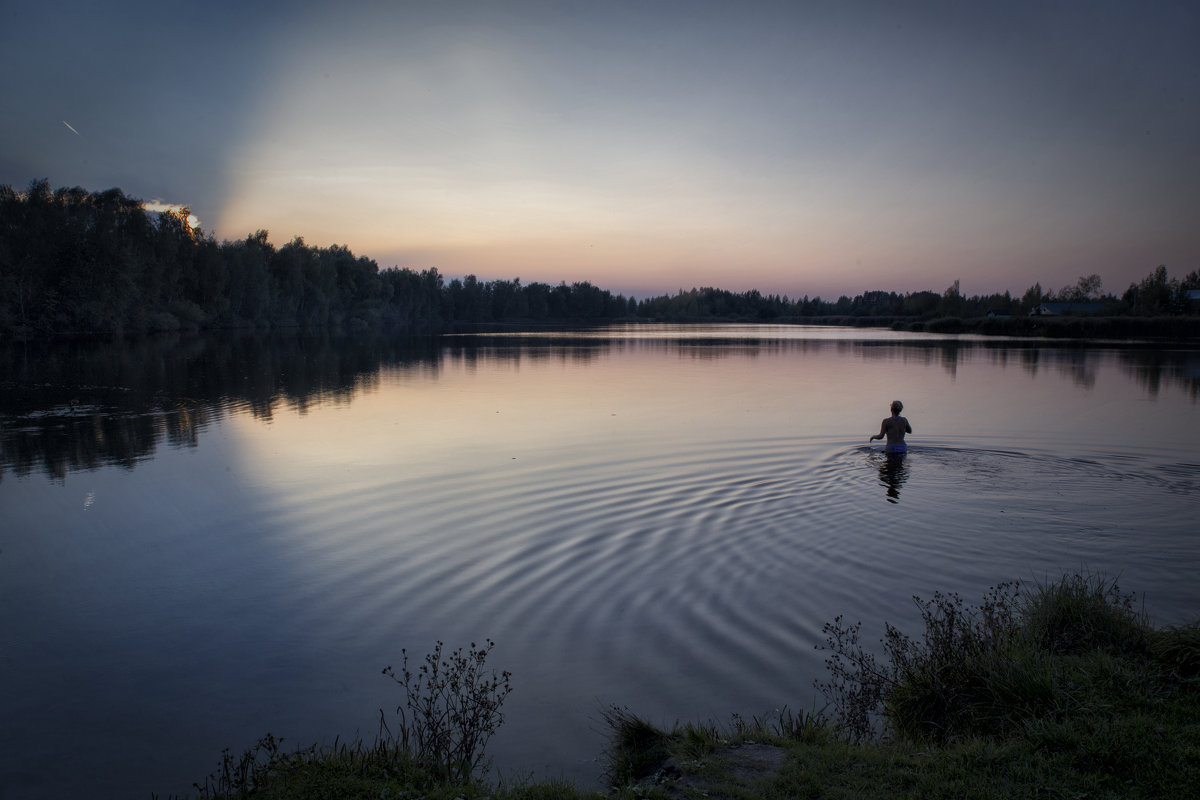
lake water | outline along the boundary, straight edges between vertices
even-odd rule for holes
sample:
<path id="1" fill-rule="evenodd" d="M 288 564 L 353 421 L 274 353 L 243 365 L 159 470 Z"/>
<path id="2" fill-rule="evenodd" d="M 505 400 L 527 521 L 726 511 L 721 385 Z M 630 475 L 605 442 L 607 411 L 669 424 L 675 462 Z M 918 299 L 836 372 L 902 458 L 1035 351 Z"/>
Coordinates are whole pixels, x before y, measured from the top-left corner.
<path id="1" fill-rule="evenodd" d="M 873 640 L 886 620 L 909 628 L 918 617 L 910 597 L 951 589 L 973 600 L 998 581 L 1052 577 L 1081 568 L 1118 574 L 1160 625 L 1200 618 L 1200 351 L 1188 349 L 1003 341 L 838 328 L 657 326 L 498 336 L 450 336 L 413 342 L 250 335 L 0 350 L 0 798 L 160 795 L 187 790 L 215 766 L 224 747 L 242 750 L 268 731 L 298 745 L 375 732 L 379 708 L 394 709 L 401 697 L 380 669 L 433 646 L 496 640 L 489 664 L 514 674 L 504 725 L 488 747 L 498 769 L 596 782 L 605 734 L 599 710 L 616 703 L 661 724 L 813 707 L 823 668 L 820 627 L 839 613 L 862 621 Z M 907 457 L 893 464 L 868 440 L 898 397 L 914 428 Z"/>

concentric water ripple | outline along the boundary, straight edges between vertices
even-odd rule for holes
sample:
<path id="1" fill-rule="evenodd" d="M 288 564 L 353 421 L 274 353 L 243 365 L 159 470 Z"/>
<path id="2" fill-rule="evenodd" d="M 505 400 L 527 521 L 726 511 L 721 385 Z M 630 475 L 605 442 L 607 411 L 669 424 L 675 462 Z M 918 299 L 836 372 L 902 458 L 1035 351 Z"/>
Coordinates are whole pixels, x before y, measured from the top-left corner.
<path id="1" fill-rule="evenodd" d="M 63 735 L 94 757 L 77 765 L 86 786 L 124 786 L 150 768 L 127 754 L 152 751 L 180 782 L 145 789 L 184 791 L 226 747 L 246 747 L 268 730 L 297 742 L 373 729 L 376 710 L 398 700 L 379 670 L 406 651 L 416 659 L 439 639 L 451 647 L 495 639 L 494 665 L 514 673 L 506 721 L 491 749 L 498 767 L 594 779 L 604 737 L 598 707 L 616 702 L 660 722 L 812 707 L 822 670 L 822 624 L 837 615 L 864 622 L 864 638 L 874 641 L 886 620 L 909 630 L 918 617 L 910 597 L 949 589 L 973 600 L 998 580 L 1049 578 L 1076 567 L 1120 575 L 1123 587 L 1147 591 L 1147 608 L 1160 623 L 1200 617 L 1193 572 L 1200 561 L 1200 465 L 1175 435 L 1196 421 L 1196 408 L 1165 393 L 1124 438 L 1093 442 L 1094 431 L 1119 431 L 1139 392 L 1113 359 L 1092 359 L 1085 384 L 1045 359 L 1039 372 L 1023 359 L 994 362 L 981 354 L 857 346 L 693 347 L 649 344 L 519 360 L 503 347 L 461 371 L 453 360 L 425 374 L 388 373 L 355 396 L 299 410 L 265 397 L 177 423 L 179 447 L 135 447 L 136 464 L 77 459 L 89 468 L 56 482 L 18 473 L 0 484 L 0 597 L 9 613 L 0 694 L 11 723 L 0 773 L 29 787 L 50 779 Z M 897 460 L 866 444 L 874 414 L 853 397 L 891 398 L 893 390 L 916 408 L 910 453 Z M 999 375 L 1023 393 L 1019 414 L 989 400 Z M 163 742 L 162 729 L 187 719 L 189 738 Z"/>
<path id="2" fill-rule="evenodd" d="M 586 710 L 600 697 L 671 717 L 701 710 L 758 712 L 785 703 L 808 707 L 813 701 L 812 679 L 821 675 L 820 626 L 839 612 L 878 624 L 916 619 L 907 596 L 952 588 L 973 597 L 998 578 L 1033 578 L 1074 566 L 1130 573 L 1156 572 L 1155 597 L 1187 606 L 1190 580 L 1169 565 L 1198 563 L 1200 548 L 1179 517 L 1179 496 L 1195 504 L 1197 470 L 1181 466 L 1160 470 L 1134 459 L 1094 460 L 952 445 L 916 445 L 897 467 L 876 449 L 825 440 L 776 440 L 696 443 L 635 457 L 547 451 L 523 457 L 504 468 L 359 480 L 290 497 L 278 510 L 277 529 L 295 585 L 289 605 L 310 618 L 317 638 L 333 638 L 365 653 L 382 653 L 402 642 L 414 650 L 435 637 L 464 642 L 489 636 L 502 643 L 503 660 L 525 690 L 513 702 L 527 714 L 537 714 L 539 697 L 567 697 Z M 520 763 L 524 746 L 512 743 L 501 751 Z"/>

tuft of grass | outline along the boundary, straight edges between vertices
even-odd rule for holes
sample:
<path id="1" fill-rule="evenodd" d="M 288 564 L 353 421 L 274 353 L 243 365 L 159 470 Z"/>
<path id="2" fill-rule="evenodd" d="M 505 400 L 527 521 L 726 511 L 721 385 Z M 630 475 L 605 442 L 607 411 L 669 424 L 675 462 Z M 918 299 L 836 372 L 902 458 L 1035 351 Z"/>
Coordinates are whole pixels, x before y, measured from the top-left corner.
<path id="1" fill-rule="evenodd" d="M 714 725 L 688 722 L 681 729 L 677 729 L 671 737 L 676 742 L 676 746 L 670 749 L 673 754 L 688 760 L 699 760 L 716 750 L 722 743 L 721 733 Z"/>
<path id="2" fill-rule="evenodd" d="M 611 785 L 619 786 L 641 779 L 655 772 L 671 755 L 668 745 L 669 737 L 667 733 L 625 708 L 614 705 L 602 710 L 602 717 L 610 729 L 609 743 L 605 753 L 606 777 Z"/>
<path id="3" fill-rule="evenodd" d="M 1020 614 L 1024 635 L 1032 638 L 1033 644 L 1053 654 L 1071 654 L 1094 650 L 1113 652 L 1141 652 L 1147 645 L 1149 631 L 1146 616 L 1138 607 L 1135 595 L 1121 592 L 1116 578 L 1085 572 L 1076 572 L 1051 582 L 1039 582 L 1025 597 L 1020 609 Z"/>
<path id="4" fill-rule="evenodd" d="M 809 712 L 793 711 L 789 706 L 785 705 L 767 714 L 752 717 L 749 724 L 742 723 L 740 716 L 734 715 L 734 729 L 738 734 L 764 736 L 776 740 L 816 743 L 824 742 L 830 735 L 829 721 L 824 712 L 815 709 Z"/>
<path id="5" fill-rule="evenodd" d="M 315 746 L 288 752 L 281 747 L 281 740 L 266 737 L 239 757 L 226 752 L 218 769 L 202 783 L 195 783 L 195 797 L 205 800 L 374 800 L 381 797 L 443 800 L 600 800 L 600 793 L 580 790 L 571 782 L 562 780 L 502 779 L 492 786 L 478 778 L 447 778 L 444 772 L 396 747 L 390 738 L 381 737 L 371 744 L 359 740 L 322 747 Z"/>
<path id="6" fill-rule="evenodd" d="M 311 746 L 290 751 L 282 747 L 283 741 L 268 734 L 239 756 L 224 751 L 219 767 L 201 783 L 195 783 L 196 797 L 210 800 L 307 798 L 326 797 L 353 798 L 376 798 L 385 790 L 401 796 L 418 790 L 430 798 L 453 797 L 461 786 L 448 786 L 439 773 L 428 770 L 407 751 L 393 747 L 383 738 L 370 745 L 357 738 L 350 742 L 337 741 L 327 746 Z"/>
<path id="7" fill-rule="evenodd" d="M 1200 681 L 1200 622 L 1194 622 L 1188 625 L 1169 627 L 1151 633 L 1148 644 L 1148 650 L 1155 663 L 1166 670 L 1173 679 L 1183 681 Z"/>

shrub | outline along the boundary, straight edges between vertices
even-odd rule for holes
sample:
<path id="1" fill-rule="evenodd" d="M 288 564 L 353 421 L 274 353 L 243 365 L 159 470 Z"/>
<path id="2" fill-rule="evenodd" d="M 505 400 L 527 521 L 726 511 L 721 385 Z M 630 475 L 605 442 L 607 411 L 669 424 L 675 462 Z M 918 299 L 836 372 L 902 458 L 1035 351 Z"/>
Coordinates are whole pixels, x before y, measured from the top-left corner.
<path id="1" fill-rule="evenodd" d="M 415 674 L 409 671 L 406 651 L 402 649 L 403 663 L 398 673 L 389 666 L 382 671 L 405 689 L 405 700 L 397 709 L 401 724 L 395 734 L 388 728 L 384 713 L 380 711 L 380 734 L 370 746 L 357 738 L 352 742 L 284 751 L 281 739 L 268 734 L 238 757 L 226 749 L 216 771 L 194 786 L 200 798 L 289 797 L 389 796 L 388 792 L 418 790 L 431 797 L 448 791 L 453 798 L 472 783 L 472 773 L 482 763 L 487 742 L 503 721 L 500 708 L 510 691 L 510 673 L 485 669 L 486 660 L 495 644 L 487 639 L 485 647 L 460 648 L 447 655 L 441 642 L 423 659 Z"/>
<path id="2" fill-rule="evenodd" d="M 400 721 L 398 733 L 394 735 L 384 722 L 385 731 L 400 749 L 409 752 L 425 767 L 441 774 L 447 780 L 468 781 L 473 771 L 482 764 L 487 742 L 503 721 L 500 709 L 510 690 L 510 673 L 486 669 L 485 662 L 495 643 L 487 639 L 485 646 L 477 648 L 473 642 L 465 653 L 461 647 L 446 656 L 443 643 L 438 641 L 433 651 L 425 656 L 415 673 L 409 671 L 407 651 L 402 649 L 402 665 L 399 673 L 389 666 L 382 671 L 404 689 L 404 701 L 395 709 Z"/>
<path id="3" fill-rule="evenodd" d="M 958 595 L 937 593 L 927 602 L 914 598 L 920 609 L 925 631 L 918 641 L 887 624 L 881 658 L 865 647 L 859 638 L 860 624 L 846 625 L 840 616 L 823 627 L 830 681 L 816 684 L 833 707 L 839 731 L 856 742 L 876 735 L 881 719 L 890 731 L 908 739 L 941 743 L 971 736 L 1003 736 L 1035 719 L 1056 719 L 1076 709 L 1126 695 L 1136 683 L 1151 679 L 1144 667 L 1148 656 L 1175 679 L 1190 680 L 1200 674 L 1200 625 L 1153 631 L 1132 594 L 1121 592 L 1116 580 L 1080 571 L 1022 592 L 1020 583 L 1006 583 L 990 589 L 979 606 L 966 606 Z"/>
<path id="4" fill-rule="evenodd" d="M 927 331 L 933 333 L 959 333 L 964 332 L 966 328 L 963 320 L 958 317 L 939 317 L 929 321 L 926 326 Z"/>
<path id="5" fill-rule="evenodd" d="M 936 592 L 929 602 L 914 596 L 924 624 L 923 638 L 915 640 L 885 622 L 884 660 L 877 658 L 860 640 L 861 623 L 846 625 L 840 616 L 822 628 L 827 640 L 821 648 L 831 651 L 825 663 L 831 674 L 830 682 L 816 684 L 833 707 L 838 728 L 856 742 L 875 736 L 881 712 L 896 732 L 916 738 L 947 739 L 978 716 L 977 707 L 991 692 L 985 677 L 1016 643 L 1016 629 L 1013 618 L 1018 583 L 1004 583 L 990 589 L 979 606 L 966 606 L 958 594 Z"/>

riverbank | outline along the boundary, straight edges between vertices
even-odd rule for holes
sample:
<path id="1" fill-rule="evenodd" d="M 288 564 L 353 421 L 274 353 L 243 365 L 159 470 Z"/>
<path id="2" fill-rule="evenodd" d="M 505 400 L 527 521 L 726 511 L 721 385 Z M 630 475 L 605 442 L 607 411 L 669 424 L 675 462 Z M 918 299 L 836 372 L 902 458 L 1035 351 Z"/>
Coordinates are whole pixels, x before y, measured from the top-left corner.
<path id="1" fill-rule="evenodd" d="M 1041 316 L 1023 316 L 1019 317 L 991 317 L 969 318 L 944 317 L 929 320 L 895 321 L 891 326 L 893 330 L 938 333 L 971 333 L 987 335 L 1087 340 L 1137 340 L 1158 342 L 1169 341 L 1200 341 L 1200 316 L 1143 317 Z"/>
<path id="2" fill-rule="evenodd" d="M 824 626 L 831 682 L 819 685 L 830 705 L 818 713 L 794 713 L 785 709 L 760 717 L 659 728 L 626 709 L 612 708 L 605 715 L 612 734 L 605 761 L 611 786 L 606 792 L 586 791 L 558 779 L 446 780 L 439 764 L 417 760 L 390 740 L 282 754 L 273 738 L 238 759 L 226 755 L 222 768 L 197 790 L 202 798 L 424 797 L 433 799 L 556 800 L 660 798 L 984 798 L 1055 797 L 1120 798 L 1191 798 L 1200 778 L 1200 620 L 1181 627 L 1152 628 L 1134 597 L 1103 576 L 1077 574 L 1033 587 L 998 585 L 975 607 L 954 595 L 937 594 L 921 606 L 926 630 L 917 638 L 889 628 L 882 657 L 857 641 L 858 626 L 836 620 Z"/>
<path id="3" fill-rule="evenodd" d="M 935 317 L 931 318 L 903 317 L 835 316 L 834 317 L 788 318 L 777 322 L 801 325 L 828 325 L 850 327 L 874 327 L 902 331 L 941 334 L 970 334 L 1083 341 L 1138 341 L 1155 343 L 1200 341 L 1200 316 L 1135 317 L 1131 316 L 1031 316 L 995 317 Z"/>
<path id="4" fill-rule="evenodd" d="M 461 321 L 414 326 L 383 323 L 368 325 L 233 325 L 84 333 L 65 330 L 52 334 L 21 329 L 0 331 L 0 344 L 17 343 L 129 340 L 168 335 L 195 335 L 207 333 L 256 333 L 268 335 L 293 334 L 300 336 L 324 335 L 361 338 L 370 336 L 401 337 L 433 337 L 441 334 L 575 331 L 614 325 L 694 325 L 750 324 L 868 328 L 935 334 L 972 334 L 1087 343 L 1092 341 L 1164 344 L 1200 342 L 1200 315 L 1155 317 L 1105 316 L 932 317 L 836 315 L 832 316 L 754 318 L 743 316 L 716 316 L 656 318 L 625 316 L 596 319 L 568 318 L 554 320 L 516 319 L 499 322 L 471 322 Z"/>
<path id="5" fill-rule="evenodd" d="M 1059 342 L 1147 343 L 1154 344 L 1200 342 L 1200 316 L 1166 316 L 1156 317 L 1106 316 L 923 317 L 838 315 L 807 317 L 783 317 L 760 319 L 739 316 L 721 317 L 682 317 L 666 319 L 625 318 L 606 320 L 595 328 L 607 324 L 654 325 L 658 324 L 701 325 L 743 324 L 876 328 L 908 332 L 957 335 L 962 334 L 1030 339 L 1053 339 Z M 460 324 L 445 332 L 494 333 L 534 330 L 573 330 L 588 326 L 519 321 L 510 323 Z"/>

